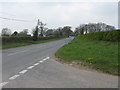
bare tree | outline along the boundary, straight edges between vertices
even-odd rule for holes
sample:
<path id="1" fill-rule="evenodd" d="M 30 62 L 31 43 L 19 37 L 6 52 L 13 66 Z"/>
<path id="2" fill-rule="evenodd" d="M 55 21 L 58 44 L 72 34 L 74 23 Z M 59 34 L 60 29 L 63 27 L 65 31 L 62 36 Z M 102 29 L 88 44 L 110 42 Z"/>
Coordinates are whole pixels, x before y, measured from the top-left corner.
<path id="1" fill-rule="evenodd" d="M 38 35 L 43 37 L 44 36 L 44 32 L 48 29 L 44 27 L 47 25 L 42 22 L 39 22 L 38 26 L 39 24 L 39 32 L 40 34 Z"/>

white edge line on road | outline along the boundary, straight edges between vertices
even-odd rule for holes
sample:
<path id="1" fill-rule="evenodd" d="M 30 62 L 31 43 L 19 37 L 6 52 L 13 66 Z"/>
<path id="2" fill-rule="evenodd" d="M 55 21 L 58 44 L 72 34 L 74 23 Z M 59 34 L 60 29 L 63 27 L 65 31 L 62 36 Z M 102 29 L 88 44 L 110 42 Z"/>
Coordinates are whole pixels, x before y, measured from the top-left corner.
<path id="1" fill-rule="evenodd" d="M 0 83 L 0 88 L 1 88 L 7 84 L 9 83 L 7 82 L 2 82 L 4 83 Z"/>
<path id="2" fill-rule="evenodd" d="M 18 73 L 23 74 L 27 72 L 29 70 L 24 70 Z"/>
<path id="3" fill-rule="evenodd" d="M 13 80 L 20 76 L 21 75 L 15 75 L 11 77 L 10 76 L 9 80 Z"/>
<path id="4" fill-rule="evenodd" d="M 35 67 L 33 66 L 31 66 L 26 69 L 31 69 Z"/>
<path id="5" fill-rule="evenodd" d="M 34 66 L 40 65 L 39 64 L 39 63 L 35 63 Z"/>

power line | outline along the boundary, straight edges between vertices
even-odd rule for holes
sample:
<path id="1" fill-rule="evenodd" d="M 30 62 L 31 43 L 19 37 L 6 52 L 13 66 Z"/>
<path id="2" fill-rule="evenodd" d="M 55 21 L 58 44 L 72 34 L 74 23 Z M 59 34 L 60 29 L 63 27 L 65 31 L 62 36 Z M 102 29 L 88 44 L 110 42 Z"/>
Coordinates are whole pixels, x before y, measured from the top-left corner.
<path id="1" fill-rule="evenodd" d="M 24 20 L 16 19 L 3 17 L 0 16 L 1 19 L 11 20 L 16 21 L 27 22 L 31 22 L 33 21 Z"/>
<path id="2" fill-rule="evenodd" d="M 1 14 L 9 16 L 13 16 L 17 18 L 21 18 L 19 19 L 24 18 L 25 18 L 27 17 L 23 17 L 13 14 L 11 14 L 7 12 L 0 12 L 0 14 Z M 36 20 L 31 18 L 28 18 L 32 21 L 35 21 L 36 23 Z"/>

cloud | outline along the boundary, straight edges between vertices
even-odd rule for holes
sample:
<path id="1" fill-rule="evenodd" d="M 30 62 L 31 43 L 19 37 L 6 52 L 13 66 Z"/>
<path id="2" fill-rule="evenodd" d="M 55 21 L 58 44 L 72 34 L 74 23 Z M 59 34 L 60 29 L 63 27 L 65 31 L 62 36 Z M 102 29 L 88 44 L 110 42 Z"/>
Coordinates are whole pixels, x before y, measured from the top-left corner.
<path id="1" fill-rule="evenodd" d="M 117 18 L 118 20 L 117 13 L 117 4 L 116 2 L 112 3 L 108 2 L 109 3 L 103 2 L 102 3 L 96 2 L 78 2 L 80 3 L 72 2 L 61 2 L 57 3 L 53 2 L 37 2 L 31 3 L 23 2 L 21 3 L 12 2 L 2 3 L 3 12 L 3 16 L 6 17 L 11 18 L 15 18 L 29 20 L 34 21 L 29 23 L 25 22 L 21 22 L 2 20 L 2 22 L 3 26 L 0 28 L 7 27 L 13 30 L 13 31 L 17 30 L 20 31 L 25 28 L 31 29 L 35 27 L 37 23 L 37 20 L 38 18 L 42 21 L 46 23 L 48 28 L 54 28 L 61 27 L 65 25 L 69 25 L 73 27 L 74 28 L 80 25 L 80 24 L 87 23 L 104 22 L 113 25 L 117 27 Z M 7 12 L 6 14 L 4 13 Z"/>

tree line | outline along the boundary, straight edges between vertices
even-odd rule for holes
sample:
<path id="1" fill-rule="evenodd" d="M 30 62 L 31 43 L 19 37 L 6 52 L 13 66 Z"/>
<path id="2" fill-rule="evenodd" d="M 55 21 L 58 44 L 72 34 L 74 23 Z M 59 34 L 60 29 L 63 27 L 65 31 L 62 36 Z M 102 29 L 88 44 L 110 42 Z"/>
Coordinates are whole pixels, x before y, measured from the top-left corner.
<path id="1" fill-rule="evenodd" d="M 104 23 L 91 23 L 87 24 L 82 24 L 79 26 L 75 28 L 75 33 L 74 31 L 75 35 L 81 34 L 80 35 L 87 33 L 95 32 L 106 31 L 114 30 L 116 28 L 114 26 L 108 25 Z"/>
<path id="2" fill-rule="evenodd" d="M 73 31 L 71 26 L 57 27 L 59 28 L 53 29 L 48 29 L 46 26 L 46 24 L 38 20 L 38 22 L 36 26 L 32 31 L 32 35 L 28 33 L 28 29 L 23 29 L 23 30 L 19 32 L 15 31 L 12 33 L 10 29 L 6 28 L 3 28 L 1 34 L 3 36 L 29 36 L 33 37 L 33 39 L 35 42 L 38 38 L 39 37 L 53 36 L 58 37 L 67 37 L 77 35 L 81 34 L 80 35 L 87 33 L 95 32 L 104 31 L 109 31 L 115 29 L 115 27 L 110 25 L 108 25 L 104 23 L 96 23 L 82 24 L 75 28 L 75 30 Z"/>
<path id="3" fill-rule="evenodd" d="M 1 34 L 3 36 L 32 36 L 34 41 L 38 41 L 36 40 L 40 37 L 52 36 L 59 37 L 68 37 L 75 34 L 74 33 L 71 29 L 73 27 L 69 26 L 60 27 L 56 29 L 49 29 L 47 28 L 45 23 L 38 21 L 38 23 L 34 29 L 33 28 L 31 32 L 32 34 L 33 35 L 28 34 L 28 29 L 23 29 L 23 30 L 19 32 L 15 31 L 14 30 L 13 34 L 9 28 L 3 28 Z"/>

